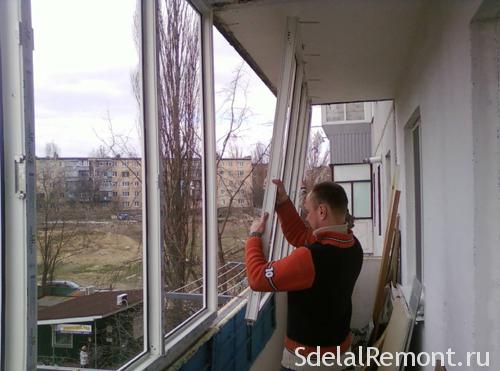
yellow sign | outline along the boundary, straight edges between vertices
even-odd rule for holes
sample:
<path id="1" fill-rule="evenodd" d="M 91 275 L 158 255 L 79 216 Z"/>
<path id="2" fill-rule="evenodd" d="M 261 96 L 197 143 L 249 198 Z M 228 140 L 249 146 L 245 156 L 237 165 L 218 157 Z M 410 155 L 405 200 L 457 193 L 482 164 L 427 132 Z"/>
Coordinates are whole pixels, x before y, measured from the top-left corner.
<path id="1" fill-rule="evenodd" d="M 56 331 L 61 333 L 76 334 L 88 334 L 92 333 L 92 326 L 90 325 L 74 324 L 60 324 L 56 326 Z"/>

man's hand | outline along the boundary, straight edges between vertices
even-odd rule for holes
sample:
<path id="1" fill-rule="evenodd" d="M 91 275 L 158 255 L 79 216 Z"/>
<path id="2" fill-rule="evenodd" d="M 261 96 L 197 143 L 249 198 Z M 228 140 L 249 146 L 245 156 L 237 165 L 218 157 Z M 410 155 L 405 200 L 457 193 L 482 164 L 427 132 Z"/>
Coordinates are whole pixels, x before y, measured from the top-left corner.
<path id="1" fill-rule="evenodd" d="M 279 179 L 273 179 L 272 181 L 277 187 L 276 204 L 278 205 L 282 203 L 288 199 L 288 196 L 283 184 L 281 180 Z"/>
<path id="2" fill-rule="evenodd" d="M 250 228 L 250 234 L 255 232 L 258 233 L 263 234 L 265 230 L 266 226 L 267 218 L 268 220 L 269 213 L 265 212 L 260 218 L 254 221 Z"/>

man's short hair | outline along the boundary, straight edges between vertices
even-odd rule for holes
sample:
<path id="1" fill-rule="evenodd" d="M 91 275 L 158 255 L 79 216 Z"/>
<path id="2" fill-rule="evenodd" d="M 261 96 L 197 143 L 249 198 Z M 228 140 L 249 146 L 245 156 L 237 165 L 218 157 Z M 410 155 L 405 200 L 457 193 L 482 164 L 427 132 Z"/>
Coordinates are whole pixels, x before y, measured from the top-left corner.
<path id="1" fill-rule="evenodd" d="M 314 199 L 317 205 L 324 203 L 328 205 L 332 211 L 338 215 L 346 215 L 348 208 L 348 200 L 347 195 L 343 187 L 340 185 L 331 181 L 327 181 L 316 184 L 311 191 L 311 195 Z"/>

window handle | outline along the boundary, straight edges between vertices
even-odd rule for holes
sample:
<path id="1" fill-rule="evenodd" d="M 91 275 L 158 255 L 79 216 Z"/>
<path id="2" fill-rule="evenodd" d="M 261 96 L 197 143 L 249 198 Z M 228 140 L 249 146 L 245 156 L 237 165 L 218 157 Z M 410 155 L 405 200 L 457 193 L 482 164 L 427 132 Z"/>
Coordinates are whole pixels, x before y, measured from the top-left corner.
<path id="1" fill-rule="evenodd" d="M 26 199 L 26 180 L 25 176 L 26 172 L 26 159 L 25 155 L 16 155 L 14 158 L 15 182 L 15 191 L 16 197 L 22 200 Z"/>

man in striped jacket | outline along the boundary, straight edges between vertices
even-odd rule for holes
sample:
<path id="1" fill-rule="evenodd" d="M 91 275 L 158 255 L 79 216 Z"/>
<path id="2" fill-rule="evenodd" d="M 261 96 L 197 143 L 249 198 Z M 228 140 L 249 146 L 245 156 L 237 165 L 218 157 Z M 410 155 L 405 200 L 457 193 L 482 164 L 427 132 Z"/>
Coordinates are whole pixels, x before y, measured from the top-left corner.
<path id="1" fill-rule="evenodd" d="M 273 183 L 277 185 L 276 211 L 284 235 L 288 242 L 296 248 L 290 255 L 282 259 L 268 262 L 264 256 L 261 237 L 266 227 L 267 213 L 252 224 L 246 246 L 246 263 L 249 286 L 256 291 L 288 291 L 287 333 L 282 361 L 282 370 L 306 370 L 306 366 L 298 367 L 309 353 L 319 351 L 320 355 L 330 352 L 339 357 L 350 348 L 352 337 L 350 330 L 350 325 L 352 310 L 351 296 L 362 266 L 363 256 L 362 247 L 347 225 L 346 220 L 348 201 L 344 189 L 338 184 L 331 182 L 324 182 L 316 184 L 303 203 L 307 213 L 306 220 L 308 227 L 301 218 L 289 198 L 280 180 L 274 179 Z"/>

